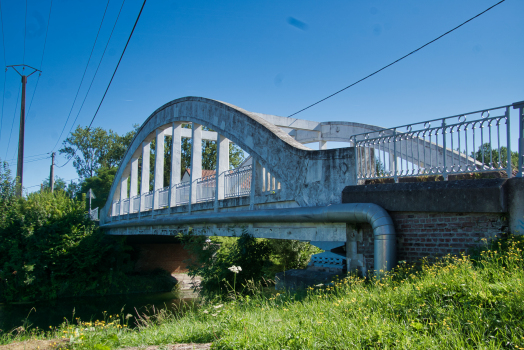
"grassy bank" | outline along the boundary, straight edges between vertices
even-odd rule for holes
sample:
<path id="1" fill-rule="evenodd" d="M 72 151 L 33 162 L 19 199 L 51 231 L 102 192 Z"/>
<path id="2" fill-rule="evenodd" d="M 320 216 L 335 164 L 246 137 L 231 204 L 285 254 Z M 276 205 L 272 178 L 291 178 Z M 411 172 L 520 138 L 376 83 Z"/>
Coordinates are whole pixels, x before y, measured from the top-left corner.
<path id="1" fill-rule="evenodd" d="M 0 343 L 6 343 L 31 337 L 52 339 L 69 338 L 68 347 L 106 349 L 132 346 L 197 342 L 213 342 L 213 347 L 219 349 L 346 349 L 350 348 L 405 349 L 479 348 L 484 349 L 524 349 L 524 278 L 523 237 L 511 237 L 507 240 L 500 240 L 473 257 L 450 257 L 436 263 L 411 266 L 404 264 L 395 272 L 379 280 L 368 280 L 352 277 L 337 281 L 329 286 L 311 288 L 301 294 L 260 294 L 226 302 L 211 302 L 180 317 L 161 312 L 154 318 L 139 320 L 140 327 L 129 330 L 129 323 L 136 319 L 128 315 L 108 316 L 103 321 L 91 323 L 77 321 L 49 331 L 21 331 L 19 335 L 3 334 Z"/>

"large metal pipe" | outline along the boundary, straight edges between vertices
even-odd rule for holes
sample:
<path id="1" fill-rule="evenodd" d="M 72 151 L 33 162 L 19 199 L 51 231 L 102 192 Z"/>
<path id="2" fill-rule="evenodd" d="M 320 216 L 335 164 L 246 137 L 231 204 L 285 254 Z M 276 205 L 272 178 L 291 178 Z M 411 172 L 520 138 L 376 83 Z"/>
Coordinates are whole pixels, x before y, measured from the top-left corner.
<path id="1" fill-rule="evenodd" d="M 337 204 L 321 207 L 308 207 L 277 209 L 227 212 L 169 216 L 156 216 L 152 219 L 146 219 L 112 222 L 100 225 L 103 229 L 120 228 L 146 226 L 213 224 L 284 223 L 321 222 L 370 223 L 374 233 L 374 266 L 377 273 L 391 270 L 396 264 L 396 236 L 392 220 L 386 210 L 376 204 L 366 203 L 349 203 L 345 204 Z"/>

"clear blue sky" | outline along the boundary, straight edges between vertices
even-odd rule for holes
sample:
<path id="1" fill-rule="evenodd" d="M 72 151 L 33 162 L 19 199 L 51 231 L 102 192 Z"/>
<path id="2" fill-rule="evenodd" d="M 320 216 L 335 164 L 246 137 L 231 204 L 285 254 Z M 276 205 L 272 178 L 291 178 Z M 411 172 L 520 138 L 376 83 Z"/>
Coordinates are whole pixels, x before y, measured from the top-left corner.
<path id="1" fill-rule="evenodd" d="M 200 96 L 226 101 L 251 111 L 286 116 L 346 86 L 431 40 L 494 4 L 496 0 L 437 1 L 421 0 L 399 1 L 162 1 L 148 0 L 139 23 L 111 87 L 94 124 L 121 133 L 132 130 L 132 124 L 140 124 L 157 108 L 168 101 L 185 96 Z M 502 4 L 428 47 L 360 84 L 300 114 L 298 118 L 319 121 L 353 121 L 388 127 L 512 103 L 524 99 L 523 67 L 524 47 L 524 0 L 507 0 Z M 76 1 L 54 0 L 40 79 L 26 122 L 26 156 L 50 152 L 56 143 L 71 108 L 106 6 L 107 0 Z M 25 0 L 2 0 L 2 10 L 6 65 L 26 63 L 39 69 L 51 0 L 27 0 L 27 25 L 25 30 Z M 141 6 L 142 0 L 126 0 L 112 39 L 90 93 L 76 123 L 85 126 L 89 123 L 103 94 Z M 0 132 L 0 160 L 16 158 L 20 107 L 15 110 L 20 78 L 13 70 L 6 73 L 2 128 Z M 118 0 L 110 0 L 105 20 L 78 99 L 60 142 L 67 136 L 99 61 L 122 2 Z M 38 185 L 48 176 L 50 159 L 24 164 L 24 187 Z M 77 178 L 75 170 L 69 165 L 56 170 L 56 175 L 66 179 Z M 28 79 L 27 108 L 30 104 L 38 77 L 34 75 Z M 13 115 L 15 124 L 8 148 Z M 57 165 L 66 161 L 59 155 Z M 16 169 L 16 160 L 12 160 L 12 169 Z"/>

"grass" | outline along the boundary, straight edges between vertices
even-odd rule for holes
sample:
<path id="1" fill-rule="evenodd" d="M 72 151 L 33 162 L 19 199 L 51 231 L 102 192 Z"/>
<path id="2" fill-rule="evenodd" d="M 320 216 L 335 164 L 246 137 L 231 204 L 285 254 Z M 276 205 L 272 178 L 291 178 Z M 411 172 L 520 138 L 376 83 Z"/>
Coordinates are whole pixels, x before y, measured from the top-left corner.
<path id="1" fill-rule="evenodd" d="M 21 331 L 0 336 L 0 344 L 32 338 L 47 339 L 69 338 L 69 343 L 56 346 L 83 349 L 108 349 L 124 347 L 181 343 L 213 343 L 212 347 L 218 349 L 401 349 L 524 349 L 524 240 L 522 236 L 512 236 L 498 240 L 472 256 L 448 257 L 431 264 L 424 262 L 417 265 L 400 264 L 397 270 L 379 279 L 364 279 L 353 276 L 338 280 L 327 286 L 318 286 L 296 294 L 274 292 L 270 294 L 259 293 L 253 296 L 238 296 L 236 300 L 208 302 L 179 316 L 161 310 L 153 317 L 136 319 L 127 315 L 108 316 L 102 321 L 65 323 L 60 327 L 46 331 Z M 129 324 L 133 320 L 140 325 L 131 330 Z"/>

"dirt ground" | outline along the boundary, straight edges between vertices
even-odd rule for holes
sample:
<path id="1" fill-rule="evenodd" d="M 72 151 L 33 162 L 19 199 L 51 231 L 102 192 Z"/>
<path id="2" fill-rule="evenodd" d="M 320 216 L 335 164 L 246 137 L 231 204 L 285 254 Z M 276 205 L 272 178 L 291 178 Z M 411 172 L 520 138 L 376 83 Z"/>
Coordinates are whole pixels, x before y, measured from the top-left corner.
<path id="1" fill-rule="evenodd" d="M 61 339 L 57 339 L 53 340 L 28 340 L 21 342 L 16 342 L 5 345 L 0 345 L 0 350 L 34 350 L 53 349 L 57 349 L 62 345 L 66 345 L 68 341 Z"/>

